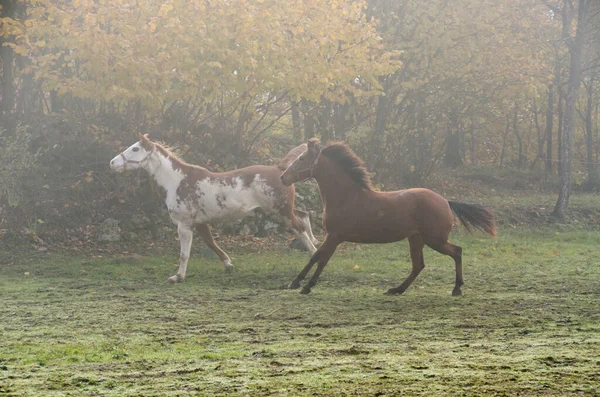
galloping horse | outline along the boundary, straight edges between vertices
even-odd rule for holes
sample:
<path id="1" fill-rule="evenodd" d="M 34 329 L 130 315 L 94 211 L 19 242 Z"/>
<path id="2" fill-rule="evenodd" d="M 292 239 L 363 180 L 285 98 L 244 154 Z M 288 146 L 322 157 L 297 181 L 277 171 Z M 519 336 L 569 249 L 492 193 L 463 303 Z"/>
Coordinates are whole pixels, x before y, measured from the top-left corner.
<path id="1" fill-rule="evenodd" d="M 344 143 L 332 143 L 322 148 L 318 139 L 314 138 L 308 142 L 307 150 L 296 159 L 280 177 L 285 186 L 314 177 L 318 183 L 324 208 L 323 224 L 327 233 L 325 241 L 310 259 L 307 265 L 288 286 L 289 290 L 298 288 L 314 264 L 318 262 L 317 269 L 301 293 L 307 295 L 316 284 L 321 273 L 339 244 L 345 241 L 360 243 L 390 243 L 408 238 L 413 270 L 401 285 L 387 290 L 386 295 L 401 294 L 408 288 L 424 267 L 423 250 L 424 245 L 455 259 L 456 280 L 452 295 L 461 295 L 462 278 L 462 248 L 447 241 L 454 221 L 453 210 L 469 232 L 474 227 L 494 236 L 496 232 L 493 214 L 481 206 L 450 201 L 430 190 L 419 188 L 388 192 L 378 192 L 374 190 L 362 160 Z"/>
<path id="2" fill-rule="evenodd" d="M 181 248 L 178 273 L 169 278 L 169 282 L 180 282 L 184 280 L 192 243 L 194 227 L 205 242 L 219 257 L 224 264 L 227 272 L 233 268 L 230 258 L 215 242 L 208 225 L 213 222 L 241 218 L 259 207 L 271 212 L 279 213 L 284 219 L 285 223 L 303 243 L 312 256 L 316 250 L 314 244 L 317 242 L 312 233 L 309 215 L 304 211 L 294 208 L 295 188 L 281 184 L 279 174 L 288 166 L 290 162 L 306 149 L 305 143 L 293 149 L 279 162 L 278 166 L 265 166 L 257 165 L 222 173 L 213 173 L 202 167 L 185 163 L 166 148 L 158 143 L 150 141 L 147 135 L 140 135 L 140 140 L 118 155 L 110 161 L 110 168 L 116 172 L 141 168 L 145 169 L 166 192 L 166 203 L 171 220 L 177 225 Z"/>

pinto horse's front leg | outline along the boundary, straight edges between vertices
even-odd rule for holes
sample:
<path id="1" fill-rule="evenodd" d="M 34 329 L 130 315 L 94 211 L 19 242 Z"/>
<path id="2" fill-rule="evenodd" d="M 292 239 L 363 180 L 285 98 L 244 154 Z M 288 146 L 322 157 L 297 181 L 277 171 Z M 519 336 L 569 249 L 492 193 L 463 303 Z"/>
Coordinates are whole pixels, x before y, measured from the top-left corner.
<path id="1" fill-rule="evenodd" d="M 168 281 L 173 283 L 180 282 L 184 281 L 186 274 L 187 264 L 189 259 L 191 248 L 192 241 L 193 237 L 193 232 L 191 228 L 184 224 L 178 222 L 178 233 L 180 241 L 180 257 L 179 268 L 177 274 L 169 278 Z"/>
<path id="2" fill-rule="evenodd" d="M 205 242 L 207 246 L 211 248 L 219 257 L 223 263 L 225 267 L 225 272 L 232 272 L 233 266 L 229 257 L 215 242 L 209 227 L 207 224 L 200 224 L 196 226 L 196 230 L 201 236 Z"/>

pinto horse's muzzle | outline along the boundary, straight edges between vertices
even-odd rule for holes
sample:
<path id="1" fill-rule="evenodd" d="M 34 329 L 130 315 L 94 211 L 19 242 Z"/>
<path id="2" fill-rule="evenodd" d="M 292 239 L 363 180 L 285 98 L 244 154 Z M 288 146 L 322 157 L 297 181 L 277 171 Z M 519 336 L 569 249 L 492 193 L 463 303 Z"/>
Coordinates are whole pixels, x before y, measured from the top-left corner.
<path id="1" fill-rule="evenodd" d="M 295 183 L 304 181 L 310 179 L 314 177 L 314 172 L 319 160 L 321 155 L 321 150 L 319 152 L 309 167 L 297 171 L 297 162 L 292 163 L 282 174 L 280 178 L 284 185 L 289 186 Z"/>

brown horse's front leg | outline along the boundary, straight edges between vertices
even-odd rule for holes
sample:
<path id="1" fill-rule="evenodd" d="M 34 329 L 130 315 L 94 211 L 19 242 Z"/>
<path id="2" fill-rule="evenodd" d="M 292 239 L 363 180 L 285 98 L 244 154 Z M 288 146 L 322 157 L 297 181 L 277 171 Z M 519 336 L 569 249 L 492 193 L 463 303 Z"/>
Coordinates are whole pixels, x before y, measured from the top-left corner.
<path id="1" fill-rule="evenodd" d="M 321 273 L 331 257 L 334 253 L 337 247 L 341 242 L 339 239 L 327 235 L 326 239 L 322 246 L 318 249 L 321 254 L 318 263 L 319 261 L 317 268 L 309 281 L 306 286 L 304 286 L 300 293 L 303 294 L 307 294 L 311 292 L 312 287 L 314 287 L 317 283 Z"/>
<path id="2" fill-rule="evenodd" d="M 287 289 L 296 289 L 300 287 L 300 283 L 306 276 L 311 269 L 313 265 L 317 262 L 320 256 L 322 246 L 312 255 L 307 264 L 298 275 L 297 275 L 295 279 L 286 286 Z"/>

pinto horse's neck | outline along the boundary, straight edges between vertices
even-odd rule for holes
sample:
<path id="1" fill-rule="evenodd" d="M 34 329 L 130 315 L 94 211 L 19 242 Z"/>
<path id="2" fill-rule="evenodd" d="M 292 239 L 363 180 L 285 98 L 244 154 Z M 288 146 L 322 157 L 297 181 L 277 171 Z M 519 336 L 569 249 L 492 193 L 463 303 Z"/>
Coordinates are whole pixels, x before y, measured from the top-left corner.
<path id="1" fill-rule="evenodd" d="M 331 212 L 332 209 L 338 208 L 350 197 L 354 196 L 360 188 L 337 164 L 322 154 L 318 164 L 313 173 L 313 177 L 317 181 L 324 206 Z"/>
<path id="2" fill-rule="evenodd" d="M 180 168 L 174 166 L 174 162 L 167 156 L 166 156 L 158 150 L 155 150 L 153 154 L 149 158 L 144 168 L 145 168 L 158 184 L 168 192 L 175 191 L 181 182 L 186 176 L 185 172 Z"/>

